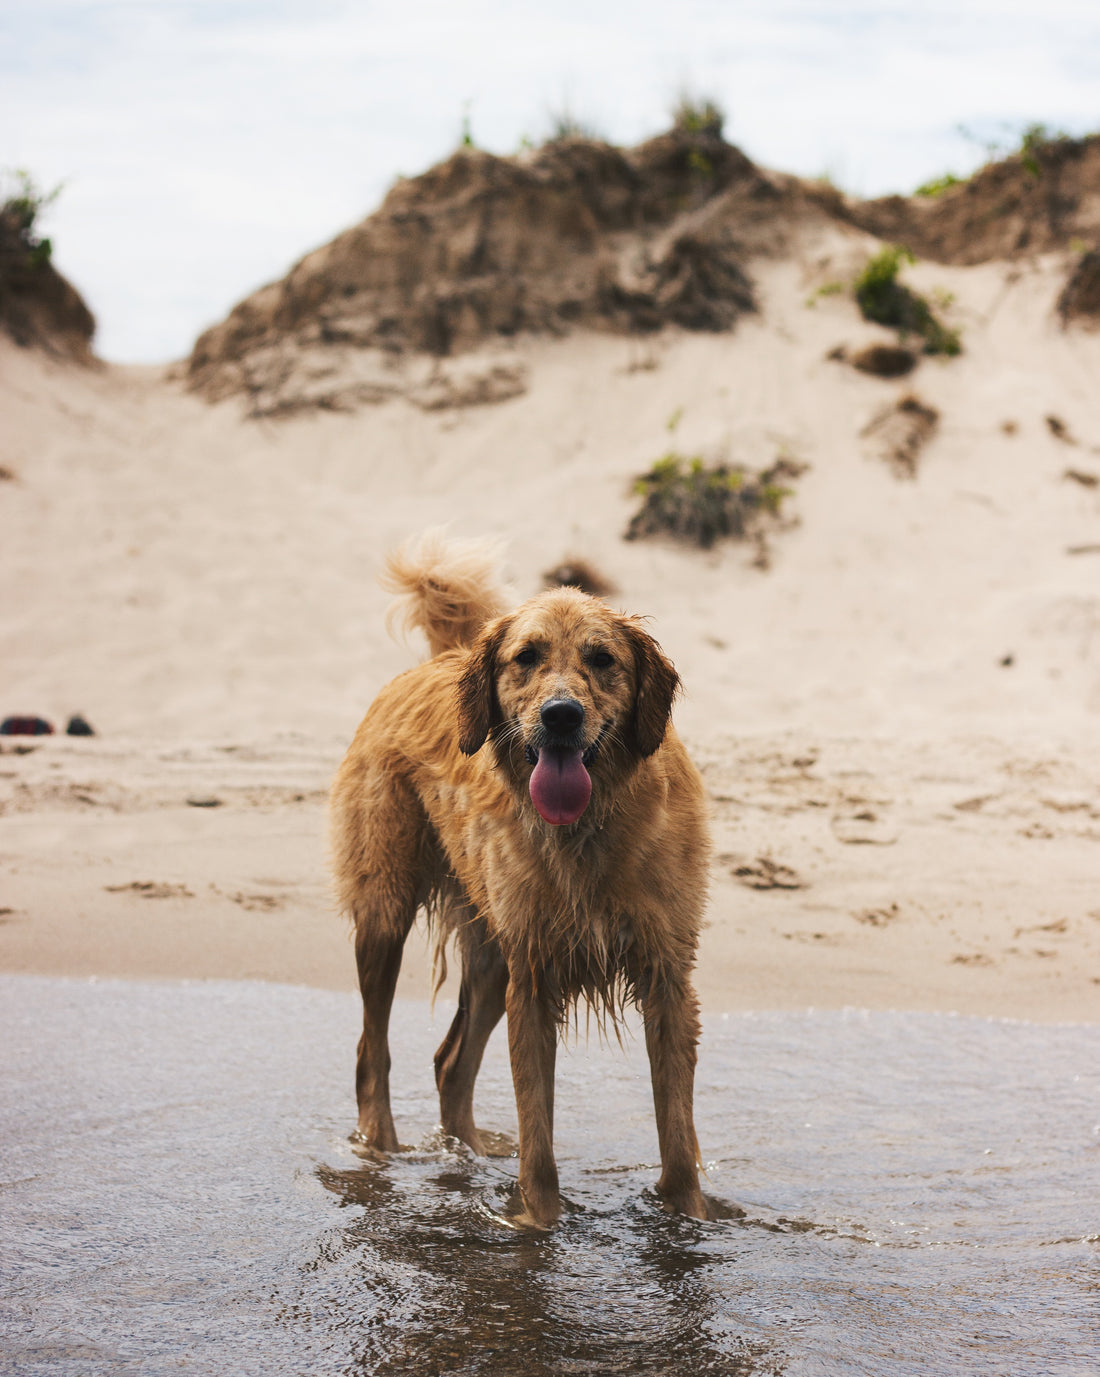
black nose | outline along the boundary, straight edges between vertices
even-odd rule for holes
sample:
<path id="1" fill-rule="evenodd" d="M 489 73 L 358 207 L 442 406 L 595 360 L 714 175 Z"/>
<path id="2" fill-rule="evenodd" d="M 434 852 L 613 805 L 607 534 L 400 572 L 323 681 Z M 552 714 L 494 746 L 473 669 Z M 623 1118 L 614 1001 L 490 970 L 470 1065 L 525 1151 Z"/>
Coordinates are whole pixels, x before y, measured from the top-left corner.
<path id="1" fill-rule="evenodd" d="M 567 736 L 573 734 L 582 727 L 585 715 L 583 706 L 574 699 L 565 698 L 547 700 L 540 710 L 541 721 L 546 730 L 559 736 Z"/>

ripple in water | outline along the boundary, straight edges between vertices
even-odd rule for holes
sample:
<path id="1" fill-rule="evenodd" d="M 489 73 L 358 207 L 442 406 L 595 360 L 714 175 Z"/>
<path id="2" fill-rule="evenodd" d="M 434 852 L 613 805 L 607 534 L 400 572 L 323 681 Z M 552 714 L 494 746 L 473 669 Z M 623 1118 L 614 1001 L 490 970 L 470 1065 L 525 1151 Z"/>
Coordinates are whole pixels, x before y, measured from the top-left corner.
<path id="1" fill-rule="evenodd" d="M 556 1143 L 567 1212 L 552 1235 L 518 1233 L 501 1219 L 515 1180 L 515 1161 L 477 1159 L 437 1136 L 430 1060 L 450 1013 L 398 1005 L 393 1022 L 395 1114 L 408 1151 L 383 1161 L 357 1157 L 349 1141 L 357 1001 L 323 992 L 257 985 L 86 983 L 0 977 L 0 1373 L 99 1377 L 103 1374 L 663 1374 L 1095 1374 L 1100 1367 L 1100 1029 L 907 1014 L 780 1014 L 707 1020 L 697 1090 L 697 1122 L 710 1193 L 726 1217 L 710 1224 L 665 1216 L 655 1195 L 656 1143 L 641 1037 L 619 1048 L 583 1047 L 559 1057 Z M 479 1084 L 478 1117 L 488 1128 L 516 1131 L 503 1035 L 496 1035 Z"/>

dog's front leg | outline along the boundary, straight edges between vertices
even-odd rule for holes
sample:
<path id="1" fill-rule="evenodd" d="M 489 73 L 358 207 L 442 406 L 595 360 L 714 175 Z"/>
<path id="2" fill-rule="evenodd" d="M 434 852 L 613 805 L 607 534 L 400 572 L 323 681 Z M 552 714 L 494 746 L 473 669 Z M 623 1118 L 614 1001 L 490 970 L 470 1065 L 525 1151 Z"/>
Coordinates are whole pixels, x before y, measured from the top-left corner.
<path id="1" fill-rule="evenodd" d="M 696 1050 L 700 1029 L 697 998 L 687 979 L 655 984 L 643 1003 L 646 1048 L 649 1056 L 662 1171 L 657 1187 L 667 1209 L 701 1219 L 709 1218 L 698 1180 L 698 1145 L 693 1122 L 693 1093 Z"/>
<path id="2" fill-rule="evenodd" d="M 554 1224 L 561 1214 L 558 1177 L 553 1151 L 554 1080 L 558 1029 L 555 1015 L 533 988 L 530 972 L 514 973 L 508 984 L 506 1001 L 509 1048 L 519 1127 L 519 1187 L 523 1209 L 516 1216 L 517 1222 L 545 1228 Z"/>

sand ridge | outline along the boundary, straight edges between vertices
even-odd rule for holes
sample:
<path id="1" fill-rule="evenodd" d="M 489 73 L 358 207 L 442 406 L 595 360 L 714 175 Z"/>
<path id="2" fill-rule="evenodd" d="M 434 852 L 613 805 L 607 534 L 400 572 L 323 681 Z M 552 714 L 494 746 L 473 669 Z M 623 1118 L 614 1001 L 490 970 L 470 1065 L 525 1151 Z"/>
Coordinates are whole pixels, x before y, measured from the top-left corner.
<path id="1" fill-rule="evenodd" d="M 1063 327 L 1055 308 L 1072 252 L 966 267 L 920 263 L 908 275 L 962 332 L 965 354 L 890 382 L 864 375 L 830 354 L 893 339 L 822 284 L 850 280 L 876 243 L 858 230 L 826 225 L 785 257 L 754 264 L 757 309 L 727 335 L 676 331 L 630 340 L 581 330 L 566 339 L 516 338 L 505 352 L 528 380 L 524 391 L 495 402 L 427 409 L 402 396 L 346 414 L 314 413 L 257 422 L 235 398 L 208 405 L 170 369 L 84 369 L 0 342 L 4 599 L 0 611 L 3 712 L 84 713 L 100 733 L 90 740 L 3 741 L 0 770 L 0 968 L 53 973 L 256 978 L 352 988 L 352 953 L 325 878 L 324 791 L 359 717 L 378 687 L 422 653 L 387 636 L 376 572 L 387 547 L 432 525 L 508 541 L 508 573 L 522 598 L 562 559 L 589 559 L 615 586 L 614 603 L 645 615 L 687 684 L 677 721 L 712 791 L 716 839 L 714 891 L 698 978 L 709 1008 L 834 1007 L 931 1008 L 1050 1020 L 1094 1020 L 1100 1007 L 1100 920 L 1092 883 L 1100 831 L 1097 714 L 1100 709 L 1100 425 L 1095 406 L 1100 336 Z M 743 543 L 699 553 L 658 541 L 625 542 L 634 478 L 670 449 L 762 468 L 785 452 L 804 464 L 762 570 Z M 909 478 L 895 473 L 868 423 L 912 393 L 940 417 Z M 425 993 L 427 969 L 410 958 L 401 992 Z M 500 356 L 497 343 L 464 356 L 463 368 Z"/>

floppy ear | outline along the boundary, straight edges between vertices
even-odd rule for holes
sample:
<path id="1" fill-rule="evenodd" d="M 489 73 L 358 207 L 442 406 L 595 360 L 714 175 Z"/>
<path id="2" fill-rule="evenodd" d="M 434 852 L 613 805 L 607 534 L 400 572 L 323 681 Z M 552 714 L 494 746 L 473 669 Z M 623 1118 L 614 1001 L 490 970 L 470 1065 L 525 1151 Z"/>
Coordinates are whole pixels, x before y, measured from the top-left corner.
<path id="1" fill-rule="evenodd" d="M 496 687 L 497 655 L 510 619 L 498 618 L 484 628 L 471 648 L 469 660 L 456 686 L 459 745 L 464 754 L 473 755 L 481 748 L 493 727 L 499 725 L 501 716 Z"/>
<path id="2" fill-rule="evenodd" d="M 631 720 L 634 747 L 642 758 L 650 757 L 661 745 L 669 722 L 673 703 L 680 687 L 680 677 L 655 640 L 631 620 L 624 624 L 631 641 L 635 663 L 636 688 Z"/>

